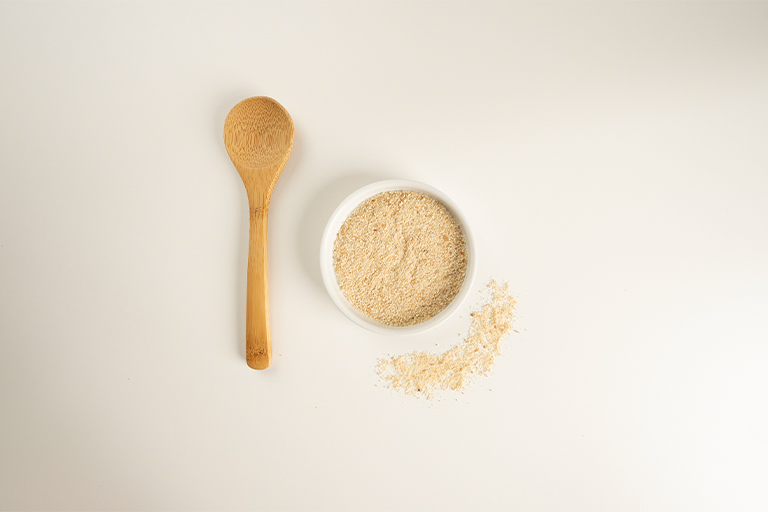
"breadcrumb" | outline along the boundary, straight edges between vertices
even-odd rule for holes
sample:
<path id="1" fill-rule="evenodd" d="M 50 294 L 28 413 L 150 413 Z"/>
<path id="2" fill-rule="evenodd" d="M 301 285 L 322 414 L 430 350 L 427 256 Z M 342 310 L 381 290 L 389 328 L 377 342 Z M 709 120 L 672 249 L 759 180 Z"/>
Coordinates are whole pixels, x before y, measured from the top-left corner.
<path id="1" fill-rule="evenodd" d="M 509 291 L 509 285 L 492 280 L 485 289 L 490 295 L 480 309 L 471 313 L 472 322 L 467 337 L 460 343 L 444 353 L 415 352 L 408 354 L 379 359 L 376 369 L 379 376 L 393 389 L 403 391 L 406 395 L 433 399 L 438 390 L 452 390 L 457 391 L 465 389 L 475 376 L 488 374 L 497 356 L 501 354 L 501 342 L 512 330 L 515 313 L 516 301 Z"/>
<path id="2" fill-rule="evenodd" d="M 359 205 L 347 218 L 337 234 L 334 244 L 334 268 L 339 287 L 352 306 L 370 318 L 390 326 L 406 326 L 418 324 L 433 317 L 448 306 L 459 292 L 465 277 L 467 262 L 464 239 L 461 228 L 449 211 L 432 197 L 414 191 L 390 191 L 373 196 Z"/>

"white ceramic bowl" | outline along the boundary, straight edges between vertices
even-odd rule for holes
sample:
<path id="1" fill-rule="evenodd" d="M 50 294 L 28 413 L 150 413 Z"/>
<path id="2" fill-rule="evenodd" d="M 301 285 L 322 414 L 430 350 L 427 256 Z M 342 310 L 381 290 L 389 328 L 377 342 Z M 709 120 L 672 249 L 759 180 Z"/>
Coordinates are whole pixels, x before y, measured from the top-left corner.
<path id="1" fill-rule="evenodd" d="M 333 213 L 325 229 L 322 239 L 320 253 L 321 272 L 325 286 L 334 303 L 349 319 L 360 326 L 377 333 L 387 335 L 398 335 L 422 333 L 439 325 L 456 312 L 471 291 L 476 271 L 476 248 L 474 239 L 465 217 L 453 201 L 447 196 L 433 187 L 418 182 L 405 180 L 388 180 L 371 184 L 360 189 L 348 196 Z M 340 289 L 336 278 L 333 259 L 334 243 L 339 230 L 347 218 L 359 205 L 367 199 L 383 192 L 400 190 L 413 191 L 430 196 L 442 204 L 453 216 L 461 228 L 465 240 L 467 263 L 465 278 L 459 292 L 451 303 L 437 315 L 423 322 L 410 326 L 400 327 L 386 325 L 370 318 L 352 307 Z"/>

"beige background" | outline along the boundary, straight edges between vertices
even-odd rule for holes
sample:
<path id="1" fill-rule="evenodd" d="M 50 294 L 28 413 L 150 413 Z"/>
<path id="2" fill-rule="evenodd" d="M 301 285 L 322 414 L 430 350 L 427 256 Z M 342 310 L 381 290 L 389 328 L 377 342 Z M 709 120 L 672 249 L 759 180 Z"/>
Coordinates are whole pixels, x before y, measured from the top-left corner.
<path id="1" fill-rule="evenodd" d="M 507 510 L 766 510 L 768 500 L 768 3 L 600 3 L 20 3 L 0 2 L 0 509 Z M 446 350 L 465 332 L 477 292 L 450 323 L 428 334 L 394 340 L 366 332 L 337 312 L 321 284 L 317 253 L 323 225 L 343 197 L 360 186 L 386 178 L 414 179 L 433 185 L 455 199 L 473 223 L 480 253 L 477 290 L 490 278 L 508 281 L 520 301 L 518 324 L 491 376 L 479 379 L 467 392 L 429 403 L 382 389 L 373 370 L 377 357 L 419 349 Z M 237 100 L 260 94 L 273 96 L 289 110 L 296 125 L 296 148 L 274 192 L 269 223 L 274 367 L 261 373 L 247 369 L 243 356 L 247 211 L 244 189 L 222 146 L 223 119 Z"/>

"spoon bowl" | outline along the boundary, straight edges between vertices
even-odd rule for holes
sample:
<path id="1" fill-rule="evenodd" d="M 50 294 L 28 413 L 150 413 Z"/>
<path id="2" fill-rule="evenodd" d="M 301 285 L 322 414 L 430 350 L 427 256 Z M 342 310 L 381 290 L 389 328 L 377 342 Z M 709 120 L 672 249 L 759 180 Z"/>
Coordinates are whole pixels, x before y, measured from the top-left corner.
<path id="1" fill-rule="evenodd" d="M 272 357 L 269 315 L 268 287 L 267 242 L 268 211 L 273 189 L 290 155 L 294 138 L 294 127 L 290 115 L 280 104 L 271 98 L 261 96 L 246 99 L 234 106 L 227 116 L 224 126 L 224 137 L 226 149 L 244 184 L 249 202 L 250 220 L 249 249 L 247 281 L 246 320 L 246 357 L 248 365 L 255 369 L 265 369 L 270 365 Z"/>
<path id="2" fill-rule="evenodd" d="M 240 174 L 256 172 L 274 168 L 287 160 L 292 148 L 294 132 L 292 121 L 287 111 L 276 101 L 266 97 L 254 97 L 239 102 L 229 113 L 225 121 L 225 145 L 230 158 Z"/>

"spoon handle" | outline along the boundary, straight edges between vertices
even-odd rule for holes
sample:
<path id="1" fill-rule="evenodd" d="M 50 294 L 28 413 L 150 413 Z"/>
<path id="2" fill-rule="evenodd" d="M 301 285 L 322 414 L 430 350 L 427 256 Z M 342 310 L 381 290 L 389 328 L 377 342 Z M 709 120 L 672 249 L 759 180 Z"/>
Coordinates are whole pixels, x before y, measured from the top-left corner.
<path id="1" fill-rule="evenodd" d="M 260 370 L 265 369 L 270 365 L 272 357 L 269 314 L 267 244 L 268 207 L 250 205 L 250 228 L 247 278 L 246 329 L 246 347 L 247 363 L 249 367 Z"/>

